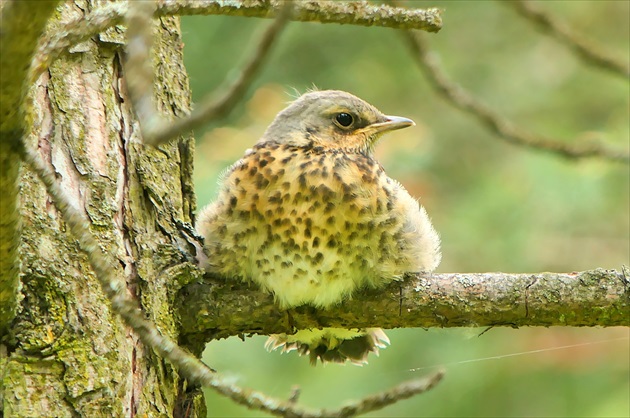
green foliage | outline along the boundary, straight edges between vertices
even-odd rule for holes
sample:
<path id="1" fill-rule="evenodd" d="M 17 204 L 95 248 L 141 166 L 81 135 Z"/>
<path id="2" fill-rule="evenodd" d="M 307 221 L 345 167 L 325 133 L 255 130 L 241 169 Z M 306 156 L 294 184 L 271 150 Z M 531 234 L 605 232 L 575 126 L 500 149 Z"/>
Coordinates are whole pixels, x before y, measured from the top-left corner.
<path id="1" fill-rule="evenodd" d="M 310 23 L 291 23 L 269 58 L 268 64 L 243 102 L 227 120 L 198 132 L 196 183 L 200 208 L 215 197 L 217 175 L 252 145 L 292 94 L 314 87 L 347 90 L 379 107 L 385 113 L 411 117 L 418 126 L 385 136 L 376 153 L 390 175 L 403 183 L 426 207 L 443 239 L 443 262 L 438 271 L 573 271 L 598 267 L 617 268 L 630 262 L 630 183 L 628 166 L 594 160 L 573 162 L 549 154 L 508 145 L 436 96 L 418 69 L 396 30 Z M 585 64 L 556 40 L 540 33 L 509 7 L 496 2 L 412 2 L 412 7 L 444 7 L 444 30 L 429 37 L 449 75 L 506 117 L 530 131 L 567 141 L 596 137 L 627 150 L 629 139 L 629 82 Z M 384 410 L 381 416 L 621 416 L 629 413 L 628 341 L 624 340 L 447 367 L 447 377 L 435 391 Z M 536 329 L 522 330 L 494 329 L 477 339 L 480 329 L 463 330 L 402 330 L 390 333 L 393 345 L 363 368 L 344 367 L 310 368 L 306 359 L 267 353 L 262 349 L 263 337 L 215 342 L 208 347 L 206 361 L 218 370 L 235 372 L 243 385 L 252 386 L 286 398 L 293 383 L 303 388 L 302 401 L 313 406 L 332 406 L 349 397 L 360 397 L 417 375 L 405 370 L 425 366 L 629 336 L 627 329 Z M 247 18 L 191 17 L 183 19 L 186 61 L 195 100 L 214 89 L 247 54 L 261 26 L 270 22 Z M 630 3 L 618 1 L 544 2 L 539 4 L 588 38 L 628 60 Z M 210 394 L 207 409 L 212 416 L 257 416 Z"/>

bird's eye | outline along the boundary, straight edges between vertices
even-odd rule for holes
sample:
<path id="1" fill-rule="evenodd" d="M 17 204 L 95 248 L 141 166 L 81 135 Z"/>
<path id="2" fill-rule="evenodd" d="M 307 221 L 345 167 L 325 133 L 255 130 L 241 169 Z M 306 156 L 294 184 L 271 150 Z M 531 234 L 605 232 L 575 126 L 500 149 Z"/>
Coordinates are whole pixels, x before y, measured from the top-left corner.
<path id="1" fill-rule="evenodd" d="M 354 122 L 353 116 L 347 113 L 340 113 L 335 116 L 335 118 L 336 122 L 342 127 L 346 128 L 353 124 L 353 120 Z"/>

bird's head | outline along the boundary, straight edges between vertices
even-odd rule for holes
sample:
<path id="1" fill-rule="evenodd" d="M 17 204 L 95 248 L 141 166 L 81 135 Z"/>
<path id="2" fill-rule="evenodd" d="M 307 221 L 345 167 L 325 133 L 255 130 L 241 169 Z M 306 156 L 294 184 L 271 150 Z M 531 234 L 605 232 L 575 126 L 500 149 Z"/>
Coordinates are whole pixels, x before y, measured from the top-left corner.
<path id="1" fill-rule="evenodd" d="M 413 121 L 402 117 L 385 115 L 373 106 L 353 95 L 343 91 L 325 90 L 306 93 L 294 101 L 286 108 L 278 114 L 259 142 L 265 142 L 269 141 L 296 146 L 321 147 L 331 149 L 342 149 L 348 152 L 371 153 L 374 146 L 382 134 L 388 131 L 399 129 L 415 125 Z"/>

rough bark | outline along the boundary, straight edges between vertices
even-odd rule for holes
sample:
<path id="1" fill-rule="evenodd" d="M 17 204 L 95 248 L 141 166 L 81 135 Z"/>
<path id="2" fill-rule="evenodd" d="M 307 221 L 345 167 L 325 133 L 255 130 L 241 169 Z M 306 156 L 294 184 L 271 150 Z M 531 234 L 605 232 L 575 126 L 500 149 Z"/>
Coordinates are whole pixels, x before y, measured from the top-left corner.
<path id="1" fill-rule="evenodd" d="M 318 310 L 305 306 L 285 311 L 279 310 L 271 295 L 258 291 L 254 285 L 243 283 L 237 279 L 229 280 L 207 277 L 203 282 L 186 285 L 180 293 L 179 310 L 185 339 L 192 344 L 203 345 L 206 341 L 235 335 L 285 333 L 307 328 L 338 327 L 353 328 L 380 327 L 385 328 L 412 327 L 553 326 L 630 326 L 630 279 L 625 272 L 598 269 L 577 273 L 537 273 L 529 274 L 475 273 L 420 275 L 412 275 L 399 282 L 394 282 L 381 289 L 364 290 L 355 294 L 353 298 L 327 310 Z"/>
<path id="2" fill-rule="evenodd" d="M 175 222 L 191 222 L 195 204 L 191 183 L 193 143 L 189 137 L 156 149 L 143 146 L 124 86 L 124 72 L 121 65 L 124 35 L 119 28 L 114 28 L 75 47 L 55 62 L 31 89 L 31 124 L 26 146 L 38 147 L 38 152 L 53 169 L 73 203 L 91 219 L 91 231 L 98 239 L 102 248 L 117 258 L 116 274 L 141 303 L 146 314 L 164 334 L 177 338 L 178 333 L 171 306 L 180 275 L 173 270 L 182 271 L 183 245 Z M 186 397 L 195 404 L 194 413 L 204 414 L 196 392 L 186 393 L 183 383 L 174 368 L 141 344 L 135 335 L 111 310 L 108 302 L 86 261 L 41 184 L 30 170 L 22 169 L 20 191 L 23 232 L 19 249 L 22 261 L 17 316 L 2 339 L 2 410 L 5 416 L 90 416 L 172 416 Z M 189 107 L 188 81 L 182 63 L 182 48 L 178 18 L 164 17 L 155 23 L 155 62 L 158 107 L 166 114 L 183 114 Z M 61 20 L 72 19 L 90 11 L 98 2 L 78 0 L 64 4 L 59 14 Z"/>
<path id="3" fill-rule="evenodd" d="M 47 1 L 32 7 L 26 2 L 1 3 L 0 8 L 0 173 L 0 237 L 0 335 L 5 333 L 16 312 L 18 301 L 19 264 L 18 255 L 20 228 L 18 205 L 18 182 L 20 163 L 18 149 L 25 130 L 25 121 L 21 109 L 25 97 L 24 81 L 38 40 L 57 2 Z"/>

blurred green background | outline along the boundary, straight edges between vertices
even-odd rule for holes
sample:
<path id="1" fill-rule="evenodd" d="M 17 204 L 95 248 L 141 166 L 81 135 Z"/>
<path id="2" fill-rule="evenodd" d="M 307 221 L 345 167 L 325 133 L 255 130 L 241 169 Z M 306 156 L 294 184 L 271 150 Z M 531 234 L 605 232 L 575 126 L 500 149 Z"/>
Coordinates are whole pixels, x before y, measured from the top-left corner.
<path id="1" fill-rule="evenodd" d="M 412 118 L 418 126 L 387 135 L 377 146 L 377 156 L 391 177 L 398 179 L 426 207 L 443 241 L 443 261 L 437 272 L 505 272 L 576 271 L 598 267 L 618 269 L 630 263 L 630 179 L 628 166 L 593 159 L 578 162 L 510 145 L 483 129 L 477 121 L 453 108 L 433 92 L 409 54 L 406 44 L 395 30 L 312 23 L 291 23 L 282 35 L 264 69 L 240 105 L 229 118 L 197 132 L 196 189 L 200 208 L 215 198 L 219 174 L 257 140 L 278 111 L 297 93 L 311 88 L 348 90 L 388 113 Z M 482 328 L 463 329 L 407 329 L 387 331 L 393 343 L 366 367 L 343 366 L 309 367 L 307 359 L 263 350 L 264 336 L 217 341 L 208 345 L 204 361 L 244 385 L 287 399 L 294 384 L 302 388 L 301 402 L 312 407 L 332 407 L 349 398 L 359 398 L 430 371 L 434 365 L 446 365 L 446 378 L 435 390 L 369 415 L 374 416 L 572 416 L 630 416 L 629 328 L 603 329 L 493 329 L 479 337 Z M 505 3 L 484 1 L 412 1 L 407 6 L 444 8 L 444 29 L 430 37 L 431 44 L 449 75 L 487 104 L 528 130 L 567 141 L 595 137 L 627 151 L 630 142 L 629 85 L 623 78 L 586 65 L 560 43 L 536 30 Z M 214 16 L 182 18 L 185 56 L 195 102 L 222 83 L 251 50 L 267 20 Z M 630 1 L 546 1 L 539 4 L 576 30 L 627 61 L 630 56 Z M 207 396 L 209 416 L 261 416 L 208 391 Z"/>

